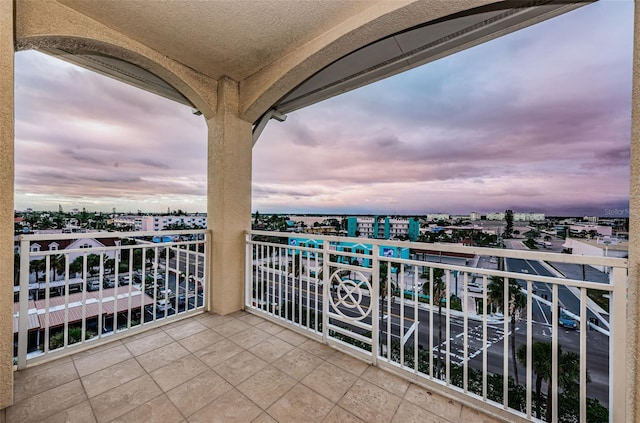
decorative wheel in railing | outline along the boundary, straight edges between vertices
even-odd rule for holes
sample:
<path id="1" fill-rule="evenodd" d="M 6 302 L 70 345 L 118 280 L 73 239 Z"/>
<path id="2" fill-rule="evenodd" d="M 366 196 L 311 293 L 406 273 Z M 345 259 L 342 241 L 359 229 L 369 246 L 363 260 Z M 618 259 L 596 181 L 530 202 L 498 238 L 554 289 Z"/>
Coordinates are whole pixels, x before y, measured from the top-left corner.
<path id="1" fill-rule="evenodd" d="M 344 279 L 339 276 L 343 269 L 337 269 L 331 276 L 329 280 L 332 293 L 328 297 L 333 310 L 337 314 L 347 319 L 358 321 L 363 319 L 370 315 L 372 310 L 371 303 L 365 304 L 362 303 L 363 296 L 363 288 L 371 292 L 372 288 L 371 283 L 365 275 L 358 271 L 352 271 L 350 277 Z M 348 314 L 344 313 L 349 310 Z"/>

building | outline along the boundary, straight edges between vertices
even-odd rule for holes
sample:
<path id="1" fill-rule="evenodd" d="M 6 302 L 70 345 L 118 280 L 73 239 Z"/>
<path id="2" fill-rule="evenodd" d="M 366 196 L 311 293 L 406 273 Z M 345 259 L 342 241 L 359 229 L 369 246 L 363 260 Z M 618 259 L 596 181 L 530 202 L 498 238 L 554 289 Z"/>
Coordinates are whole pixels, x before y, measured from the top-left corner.
<path id="1" fill-rule="evenodd" d="M 471 212 L 469 216 L 469 219 L 472 221 L 482 220 L 482 215 L 478 212 Z"/>
<path id="2" fill-rule="evenodd" d="M 487 213 L 486 218 L 486 220 L 505 220 L 505 213 L 503 212 L 493 212 L 491 213 Z"/>
<path id="3" fill-rule="evenodd" d="M 375 216 L 373 217 L 347 217 L 347 235 L 351 237 L 357 237 L 383 239 L 396 239 L 405 237 L 412 241 L 417 241 L 420 230 L 420 225 L 417 218 L 396 218 Z"/>
<path id="4" fill-rule="evenodd" d="M 531 221 L 544 221 L 545 219 L 545 214 L 543 213 L 525 212 L 515 212 L 514 211 L 513 216 L 514 221 L 530 222 Z"/>
<path id="5" fill-rule="evenodd" d="M 329 241 L 329 250 L 331 254 L 336 254 L 338 263 L 355 264 L 365 267 L 372 267 L 372 259 L 365 257 L 360 257 L 356 258 L 347 256 L 339 256 L 339 252 L 355 253 L 367 256 L 371 256 L 374 250 L 374 246 L 365 242 L 360 243 L 349 241 Z M 389 244 L 390 245 L 380 245 L 378 248 L 378 254 L 383 257 L 410 259 L 410 249 Z M 290 246 L 308 247 L 320 250 L 323 249 L 324 241 L 320 239 L 295 237 L 290 237 L 288 241 Z M 309 257 L 313 259 L 318 258 L 314 253 L 310 253 Z M 289 250 L 289 254 L 293 254 L 293 250 Z M 307 257 L 304 251 L 302 257 Z"/>
<path id="6" fill-rule="evenodd" d="M 164 230 L 168 227 L 183 226 L 186 228 L 205 228 L 207 225 L 207 216 L 202 214 L 195 214 L 193 215 L 146 215 L 142 216 L 134 215 L 124 215 L 113 218 L 112 223 L 117 227 L 132 227 L 134 231 L 160 231 Z"/>
<path id="7" fill-rule="evenodd" d="M 629 253 L 629 245 L 628 241 L 618 239 L 604 236 L 593 239 L 580 239 L 568 237 L 563 245 L 563 247 L 571 251 L 572 255 L 580 255 L 604 257 L 614 257 L 627 258 Z M 602 272 L 608 273 L 608 269 L 604 266 L 600 266 L 594 265 L 593 267 Z"/>
<path id="8" fill-rule="evenodd" d="M 427 217 L 427 221 L 432 222 L 442 221 L 446 221 L 450 220 L 450 215 L 445 213 L 428 213 L 426 219 Z"/>
<path id="9" fill-rule="evenodd" d="M 594 237 L 599 236 L 610 237 L 614 234 L 611 226 L 607 226 L 594 224 L 577 223 L 569 226 L 569 230 L 570 236 L 575 236 L 577 235 Z"/>
<path id="10" fill-rule="evenodd" d="M 525 212 L 513 212 L 513 218 L 514 222 L 517 221 L 525 222 L 536 221 L 545 221 L 545 213 Z M 505 212 L 493 212 L 491 213 L 487 213 L 486 220 L 505 220 Z"/>

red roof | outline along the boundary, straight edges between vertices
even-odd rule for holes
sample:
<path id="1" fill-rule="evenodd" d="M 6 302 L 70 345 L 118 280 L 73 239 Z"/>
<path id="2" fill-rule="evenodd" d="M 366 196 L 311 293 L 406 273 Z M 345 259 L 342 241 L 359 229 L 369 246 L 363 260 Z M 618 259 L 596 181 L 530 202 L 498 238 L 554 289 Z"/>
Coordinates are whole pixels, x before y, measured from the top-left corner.
<path id="1" fill-rule="evenodd" d="M 115 288 L 106 289 L 102 290 L 102 302 L 100 296 L 100 291 L 86 292 L 86 300 L 83 304 L 83 293 L 70 294 L 68 305 L 65 309 L 65 296 L 59 296 L 49 298 L 49 328 L 64 325 L 66 311 L 69 324 L 82 321 L 84 309 L 84 318 L 93 318 L 99 315 L 113 315 L 115 310 L 119 313 L 126 312 L 129 308 L 129 299 L 130 297 L 132 310 L 140 308 L 144 305 L 153 303 L 153 298 L 145 293 L 133 288 L 129 297 L 128 287 L 119 287 L 118 296 L 125 296 L 116 300 L 107 298 L 114 296 Z M 29 330 L 46 328 L 46 299 L 36 301 L 29 301 L 29 310 L 33 311 L 29 314 Z M 14 303 L 14 333 L 18 332 L 18 319 L 19 303 Z M 33 312 L 35 308 L 38 314 Z"/>

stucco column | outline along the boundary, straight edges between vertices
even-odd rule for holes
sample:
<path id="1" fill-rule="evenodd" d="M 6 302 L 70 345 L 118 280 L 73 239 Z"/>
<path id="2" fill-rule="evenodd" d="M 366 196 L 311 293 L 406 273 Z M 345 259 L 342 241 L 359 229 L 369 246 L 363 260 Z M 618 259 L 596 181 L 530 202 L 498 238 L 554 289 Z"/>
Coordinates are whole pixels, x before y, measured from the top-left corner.
<path id="1" fill-rule="evenodd" d="M 0 0 L 0 190 L 2 201 L 0 201 L 0 410 L 12 404 L 13 396 L 13 263 L 14 172 L 14 37 L 13 0 Z"/>
<path id="2" fill-rule="evenodd" d="M 627 361 L 628 365 L 627 396 L 627 421 L 637 421 L 640 417 L 640 368 L 639 364 L 640 352 L 639 320 L 640 314 L 640 288 L 638 284 L 640 277 L 640 1 L 636 0 L 635 7 L 633 69 L 631 153 L 630 171 L 629 252 L 628 304 L 627 315 Z"/>
<path id="3" fill-rule="evenodd" d="M 251 221 L 252 124 L 239 118 L 239 84 L 229 78 L 222 78 L 218 83 L 218 101 L 216 115 L 207 121 L 209 133 L 208 144 L 208 182 L 207 199 L 208 227 L 212 232 L 212 250 L 209 255 L 211 262 L 211 287 L 208 297 L 213 311 L 220 314 L 226 314 L 241 309 L 243 305 L 245 258 L 244 231 L 250 229 Z"/>

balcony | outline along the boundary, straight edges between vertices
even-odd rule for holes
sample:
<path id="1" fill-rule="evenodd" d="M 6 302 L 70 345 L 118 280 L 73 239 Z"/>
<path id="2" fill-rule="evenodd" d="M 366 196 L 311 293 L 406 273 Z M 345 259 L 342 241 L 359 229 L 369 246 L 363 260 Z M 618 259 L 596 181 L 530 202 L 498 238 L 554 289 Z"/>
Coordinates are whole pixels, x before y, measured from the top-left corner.
<path id="1" fill-rule="evenodd" d="M 106 342 L 113 338 L 119 338 L 133 334 L 141 330 L 199 312 L 206 308 L 206 274 L 207 230 L 193 231 L 151 232 L 102 232 L 75 234 L 31 235 L 21 236 L 19 245 L 20 261 L 19 286 L 14 286 L 14 360 L 19 370 L 40 361 Z"/>
<path id="2" fill-rule="evenodd" d="M 491 422 L 498 421 L 431 391 L 368 364 L 265 319 L 245 312 L 225 316 L 201 314 L 35 367 L 17 372 L 15 376 L 15 404 L 7 409 L 6 416 L 8 422 L 70 421 L 89 422 L 141 422 L 146 421 L 179 422 L 297 422 L 301 421 L 318 422 L 391 422 Z"/>
<path id="3" fill-rule="evenodd" d="M 507 420 L 568 421 L 625 421 L 623 385 L 626 370 L 623 362 L 612 358 L 624 356 L 625 335 L 627 260 L 618 258 L 576 256 L 555 253 L 466 247 L 447 244 L 428 244 L 369 239 L 276 234 L 256 231 L 247 234 L 247 256 L 253 259 L 247 267 L 246 306 L 275 322 L 286 323 L 315 339 L 401 377 L 422 384 L 476 408 L 500 415 Z"/>
<path id="4" fill-rule="evenodd" d="M 161 232 L 157 243 L 143 233 L 75 235 L 80 239 L 116 237 L 132 240 L 124 245 L 93 245 L 54 251 L 33 251 L 32 245 L 45 240 L 23 236 L 20 299 L 16 312 L 17 342 L 15 404 L 6 410 L 8 421 L 64 420 L 72 416 L 83 421 L 142 421 L 162 415 L 163 421 L 210 421 L 216 415 L 223 421 L 444 421 L 593 421 L 624 421 L 624 396 L 618 392 L 625 377 L 624 360 L 612 361 L 624 351 L 626 259 L 353 238 L 251 231 L 246 234 L 245 310 L 224 316 L 208 314 L 207 231 L 180 231 L 179 236 Z M 585 265 L 601 266 L 601 280 L 576 280 L 570 271 Z M 43 262 L 44 282 L 29 283 L 29 262 Z M 123 271 L 130 284 L 106 288 L 105 281 Z M 122 264 L 109 271 L 105 259 L 109 253 Z M 605 311 L 592 300 L 598 293 L 610 303 Z M 53 284 L 61 254 L 62 285 Z M 97 273 L 97 290 L 87 291 Z M 135 274 L 152 282 L 135 284 Z M 68 293 L 75 284 L 82 289 L 76 294 Z M 93 267 L 91 254 L 102 258 Z M 540 356 L 547 363 L 543 374 Z M 160 304 L 171 304 L 172 313 Z"/>

